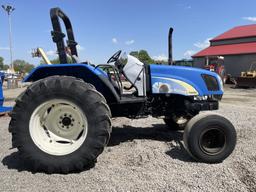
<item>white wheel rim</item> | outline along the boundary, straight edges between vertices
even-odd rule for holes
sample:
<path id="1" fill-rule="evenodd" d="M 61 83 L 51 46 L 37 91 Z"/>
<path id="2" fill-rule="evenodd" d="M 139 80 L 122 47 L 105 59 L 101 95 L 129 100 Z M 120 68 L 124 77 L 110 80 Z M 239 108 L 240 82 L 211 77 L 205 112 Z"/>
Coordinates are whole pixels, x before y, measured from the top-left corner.
<path id="1" fill-rule="evenodd" d="M 36 146 L 40 148 L 43 151 L 49 154 L 58 156 L 65 155 L 69 154 L 77 150 L 84 142 L 86 138 L 88 129 L 88 125 L 87 118 L 79 107 L 75 104 L 69 101 L 62 99 L 54 99 L 46 102 L 37 107 L 33 113 L 30 119 L 29 126 L 29 131 L 32 139 Z"/>

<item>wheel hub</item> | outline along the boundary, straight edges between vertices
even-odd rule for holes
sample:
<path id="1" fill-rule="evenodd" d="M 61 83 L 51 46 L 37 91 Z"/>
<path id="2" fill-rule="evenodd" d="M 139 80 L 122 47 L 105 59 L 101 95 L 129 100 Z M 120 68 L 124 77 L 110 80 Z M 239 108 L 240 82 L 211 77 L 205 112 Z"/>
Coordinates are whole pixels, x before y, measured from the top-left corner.
<path id="1" fill-rule="evenodd" d="M 63 122 L 61 123 L 65 126 L 67 126 L 71 125 L 71 121 L 72 122 L 70 118 L 68 117 L 64 117 L 61 122 Z"/>
<path id="2" fill-rule="evenodd" d="M 32 138 L 34 142 L 39 148 L 48 153 L 55 155 L 63 155 L 71 153 L 81 145 L 85 139 L 87 135 L 87 119 L 81 109 L 73 103 L 65 100 L 55 99 L 56 100 L 51 100 L 40 105 L 34 112 L 31 117 L 30 124 L 30 133 Z"/>
<path id="3" fill-rule="evenodd" d="M 215 155 L 220 153 L 226 145 L 226 137 L 224 133 L 218 128 L 211 128 L 202 133 L 200 139 L 200 146 L 202 150 L 206 153 L 210 155 Z"/>

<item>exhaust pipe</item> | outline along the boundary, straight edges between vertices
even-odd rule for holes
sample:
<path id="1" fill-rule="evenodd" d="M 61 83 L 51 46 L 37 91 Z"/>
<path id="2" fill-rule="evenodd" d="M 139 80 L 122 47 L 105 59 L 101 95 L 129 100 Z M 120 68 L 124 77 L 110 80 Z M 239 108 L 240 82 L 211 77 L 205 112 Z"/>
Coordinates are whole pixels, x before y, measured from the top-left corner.
<path id="1" fill-rule="evenodd" d="M 169 30 L 168 43 L 168 65 L 173 65 L 173 61 L 172 48 L 172 39 L 173 29 L 172 26 Z"/>

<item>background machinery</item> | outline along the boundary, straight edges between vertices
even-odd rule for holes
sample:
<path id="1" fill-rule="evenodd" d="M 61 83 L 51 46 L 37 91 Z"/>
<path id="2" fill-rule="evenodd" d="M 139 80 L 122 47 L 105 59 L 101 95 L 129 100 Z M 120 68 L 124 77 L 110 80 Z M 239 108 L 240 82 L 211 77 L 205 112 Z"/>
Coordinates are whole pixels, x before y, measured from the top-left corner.
<path id="1" fill-rule="evenodd" d="M 208 56 L 210 57 L 206 57 L 206 62 L 205 69 L 216 73 L 220 76 L 224 84 L 225 84 L 225 83 L 227 79 L 227 77 L 224 65 L 223 66 L 224 62 L 224 57 L 220 56 Z"/>
<path id="2" fill-rule="evenodd" d="M 0 73 L 0 115 L 10 112 L 12 109 L 11 107 L 5 107 L 3 106 L 4 100 L 3 92 L 3 88 L 2 85 L 3 87 L 4 78 L 4 74 L 2 73 Z"/>
<path id="3" fill-rule="evenodd" d="M 256 62 L 253 62 L 250 67 L 250 69 L 246 72 L 241 72 L 241 76 L 239 77 L 235 77 L 234 80 L 236 87 L 251 88 L 256 88 Z"/>
<path id="4" fill-rule="evenodd" d="M 32 57 L 35 57 L 42 58 L 45 64 L 49 64 L 50 66 L 51 63 L 48 57 L 47 56 L 47 55 L 43 49 L 41 48 L 35 48 L 37 49 L 33 49 L 32 52 Z"/>

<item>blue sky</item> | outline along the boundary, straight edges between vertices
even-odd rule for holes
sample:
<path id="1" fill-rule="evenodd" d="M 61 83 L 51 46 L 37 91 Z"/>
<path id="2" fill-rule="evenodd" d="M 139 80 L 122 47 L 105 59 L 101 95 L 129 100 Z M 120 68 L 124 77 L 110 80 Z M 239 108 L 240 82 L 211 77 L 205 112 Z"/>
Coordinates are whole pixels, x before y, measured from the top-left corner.
<path id="1" fill-rule="evenodd" d="M 49 9 L 58 6 L 69 16 L 73 24 L 76 39 L 80 46 L 79 51 L 79 55 L 82 60 L 88 60 L 94 63 L 105 63 L 112 54 L 119 49 L 127 51 L 146 49 L 152 57 L 165 58 L 167 54 L 167 34 L 170 26 L 174 27 L 174 59 L 189 58 L 189 55 L 198 51 L 207 46 L 207 40 L 214 37 L 235 26 L 256 23 L 256 0 L 216 0 L 212 1 L 200 0 L 91 0 L 15 0 L 1 0 L 1 4 L 10 4 L 14 5 L 16 9 L 12 14 L 14 59 L 24 59 L 36 65 L 39 63 L 39 59 L 32 58 L 30 53 L 32 48 L 41 47 L 45 49 L 51 58 L 55 57 L 56 48 L 52 41 L 50 36 L 51 26 L 49 15 Z M 0 56 L 4 57 L 5 63 L 9 63 L 8 38 L 8 26 L 6 13 L 2 9 L 0 12 Z"/>

